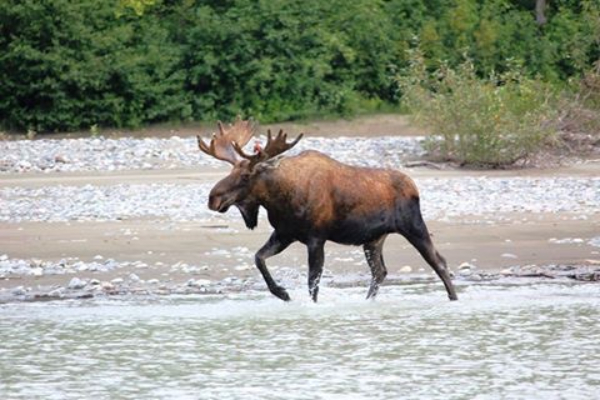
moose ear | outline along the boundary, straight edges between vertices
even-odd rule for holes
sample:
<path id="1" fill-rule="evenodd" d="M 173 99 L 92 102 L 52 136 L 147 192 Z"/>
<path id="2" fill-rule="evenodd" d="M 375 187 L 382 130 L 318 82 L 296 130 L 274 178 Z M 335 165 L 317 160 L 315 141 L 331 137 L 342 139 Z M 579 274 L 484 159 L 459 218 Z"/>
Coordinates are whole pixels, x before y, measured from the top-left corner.
<path id="1" fill-rule="evenodd" d="M 252 166 L 252 171 L 255 175 L 256 174 L 276 169 L 278 168 L 283 157 L 275 157 L 277 158 L 272 158 Z"/>

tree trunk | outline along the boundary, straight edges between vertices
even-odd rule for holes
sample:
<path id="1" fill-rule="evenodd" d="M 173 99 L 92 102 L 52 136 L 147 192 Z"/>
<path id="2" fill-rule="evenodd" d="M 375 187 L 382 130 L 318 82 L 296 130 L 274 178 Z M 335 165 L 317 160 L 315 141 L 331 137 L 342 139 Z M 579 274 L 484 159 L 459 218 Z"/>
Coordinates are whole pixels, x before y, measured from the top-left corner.
<path id="1" fill-rule="evenodd" d="M 547 21 L 547 19 L 544 13 L 545 12 L 546 4 L 546 0 L 536 0 L 535 12 L 536 14 L 536 20 L 537 24 L 541 26 L 545 24 Z"/>

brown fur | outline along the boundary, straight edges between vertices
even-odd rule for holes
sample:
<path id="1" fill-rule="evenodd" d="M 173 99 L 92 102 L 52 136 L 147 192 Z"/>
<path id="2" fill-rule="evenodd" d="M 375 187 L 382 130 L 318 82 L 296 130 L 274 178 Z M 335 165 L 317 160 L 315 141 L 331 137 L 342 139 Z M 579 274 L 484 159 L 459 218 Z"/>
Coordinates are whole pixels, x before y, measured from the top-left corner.
<path id="1" fill-rule="evenodd" d="M 351 166 L 339 162 L 317 151 L 305 151 L 299 155 L 283 159 L 276 168 L 268 170 L 269 175 L 264 185 L 258 185 L 253 194 L 264 204 L 279 207 L 282 201 L 295 210 L 310 205 L 308 218 L 317 231 L 341 217 L 351 214 L 358 218 L 364 217 L 384 208 L 394 209 L 397 199 L 419 198 L 418 190 L 412 179 L 399 171 Z"/>
<path id="2" fill-rule="evenodd" d="M 249 157 L 236 163 L 231 174 L 215 185 L 210 194 L 209 208 L 225 213 L 231 205 L 235 205 L 241 212 L 247 226 L 253 229 L 258 222 L 258 211 L 261 206 L 267 210 L 268 219 L 274 230 L 269 240 L 256 254 L 255 261 L 271 292 L 282 300 L 290 300 L 287 292 L 275 282 L 264 263 L 267 258 L 279 253 L 297 240 L 307 245 L 309 258 L 309 293 L 316 302 L 324 260 L 324 243 L 330 241 L 353 245 L 362 245 L 373 277 L 367 297 L 375 297 L 387 273 L 383 260 L 382 249 L 386 236 L 391 233 L 400 233 L 417 249 L 442 280 L 451 300 L 457 299 L 444 259 L 435 249 L 420 212 L 419 193 L 413 180 L 399 171 L 350 166 L 339 162 L 317 151 L 306 151 L 296 156 L 269 158 L 259 161 Z M 289 149 L 282 139 L 276 145 Z"/>

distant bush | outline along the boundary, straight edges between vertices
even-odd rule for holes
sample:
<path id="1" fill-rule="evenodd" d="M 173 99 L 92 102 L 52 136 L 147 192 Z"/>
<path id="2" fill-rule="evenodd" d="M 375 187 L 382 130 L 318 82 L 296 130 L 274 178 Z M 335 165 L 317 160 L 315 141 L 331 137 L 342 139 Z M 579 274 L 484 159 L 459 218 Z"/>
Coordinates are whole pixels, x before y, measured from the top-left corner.
<path id="1" fill-rule="evenodd" d="M 596 146 L 600 146 L 600 60 L 598 60 L 592 68 L 584 74 L 582 78 L 574 81 L 569 90 L 560 98 L 559 111 L 559 117 L 557 123 L 561 136 L 569 150 L 576 152 L 585 152 L 592 149 Z"/>
<path id="2" fill-rule="evenodd" d="M 408 73 L 398 79 L 404 102 L 411 112 L 414 122 L 431 130 L 434 135 L 426 141 L 426 147 L 434 157 L 458 162 L 462 164 L 498 167 L 527 161 L 552 135 L 556 111 L 550 100 L 555 96 L 541 81 L 524 77 L 516 67 L 504 73 L 483 78 L 477 76 L 472 62 L 467 60 L 455 68 L 443 66 L 431 73 L 426 70 L 424 57 L 415 51 Z"/>

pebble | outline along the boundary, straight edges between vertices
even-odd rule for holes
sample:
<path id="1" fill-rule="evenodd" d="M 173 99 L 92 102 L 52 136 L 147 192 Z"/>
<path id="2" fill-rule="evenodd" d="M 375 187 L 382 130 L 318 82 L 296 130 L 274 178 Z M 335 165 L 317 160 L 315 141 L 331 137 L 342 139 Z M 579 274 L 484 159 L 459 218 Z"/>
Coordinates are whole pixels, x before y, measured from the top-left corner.
<path id="1" fill-rule="evenodd" d="M 185 285 L 191 287 L 198 287 L 210 285 L 212 282 L 211 280 L 205 279 L 196 279 L 198 280 L 193 279 L 189 279 L 186 283 Z"/>
<path id="2" fill-rule="evenodd" d="M 412 267 L 407 265 L 402 267 L 401 267 L 399 271 L 399 272 L 403 273 L 407 273 L 412 272 Z"/>
<path id="3" fill-rule="evenodd" d="M 15 296 L 21 296 L 26 294 L 27 293 L 26 289 L 22 286 L 17 286 L 11 290 L 11 294 Z"/>
<path id="4" fill-rule="evenodd" d="M 87 283 L 86 281 L 76 277 L 72 278 L 67 286 L 68 289 L 74 290 L 81 289 L 85 287 Z"/>
<path id="5" fill-rule="evenodd" d="M 465 262 L 464 262 L 458 266 L 458 275 L 464 277 L 468 277 L 473 276 L 474 272 L 473 270 L 477 267 L 472 264 Z"/>
<path id="6" fill-rule="evenodd" d="M 49 296 L 56 297 L 64 297 L 64 289 L 62 288 L 57 288 L 55 289 L 54 289 L 49 292 L 48 293 Z"/>

